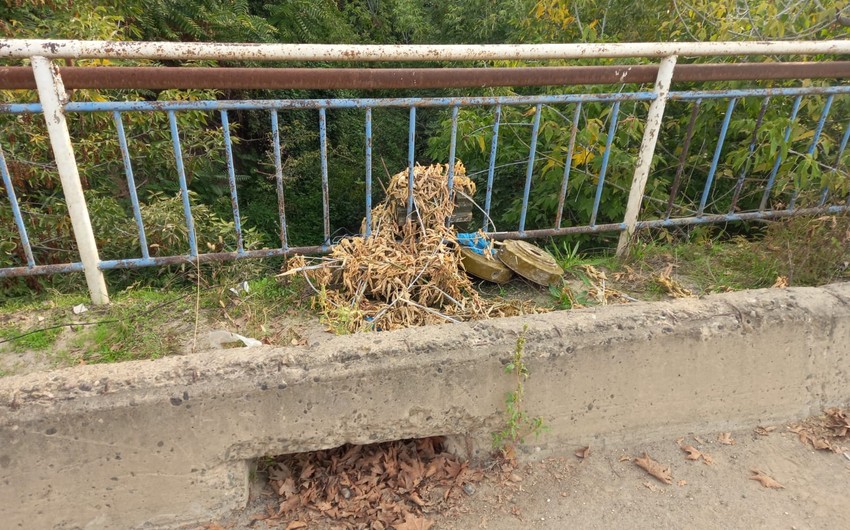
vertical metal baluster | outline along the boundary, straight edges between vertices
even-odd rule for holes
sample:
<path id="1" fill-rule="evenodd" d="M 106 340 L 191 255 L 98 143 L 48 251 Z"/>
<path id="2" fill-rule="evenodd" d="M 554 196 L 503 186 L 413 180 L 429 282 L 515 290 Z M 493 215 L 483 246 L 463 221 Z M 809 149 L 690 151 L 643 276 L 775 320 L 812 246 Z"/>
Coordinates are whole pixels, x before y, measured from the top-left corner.
<path id="1" fill-rule="evenodd" d="M 283 182 L 281 153 L 278 116 L 278 112 L 275 110 L 270 111 L 273 140 L 273 147 L 278 205 L 279 218 L 280 224 L 280 233 L 281 247 L 284 251 L 288 251 L 288 244 L 287 229 L 285 211 L 285 202 Z"/>
<path id="2" fill-rule="evenodd" d="M 365 199 L 366 205 L 365 228 L 365 237 L 371 236 L 371 225 L 372 221 L 371 217 L 372 201 L 372 149 L 373 145 L 372 128 L 372 109 L 368 106 L 365 111 L 365 139 L 366 143 L 365 162 L 366 167 L 365 182 Z"/>
<path id="3" fill-rule="evenodd" d="M 686 135 L 679 158 L 676 172 L 669 197 L 665 215 L 665 219 L 669 219 L 672 213 L 673 205 L 680 186 L 682 176 L 687 159 L 691 142 L 695 131 L 695 125 L 702 99 L 697 99 L 693 106 L 688 124 Z"/>
<path id="4" fill-rule="evenodd" d="M 623 257 L 628 251 L 631 239 L 636 229 L 645 189 L 656 147 L 657 141 L 661 128 L 673 74 L 678 56 L 672 55 L 664 58 L 660 63 L 653 92 L 655 97 L 650 106 L 648 111 L 638 158 L 633 177 L 623 221 L 624 230 L 621 232 L 616 252 L 618 257 Z"/>
<path id="5" fill-rule="evenodd" d="M 0 146 L 0 174 L 7 191 L 7 195 L 9 200 L 15 222 L 21 238 L 21 242 L 26 258 L 28 267 L 31 268 L 35 266 L 33 255 L 26 228 L 24 223 L 15 192 L 13 188 L 13 183 L 6 162 L 2 146 Z"/>
<path id="6" fill-rule="evenodd" d="M 570 174 L 571 170 L 572 160 L 580 115 L 583 103 L 579 102 L 576 106 L 572 122 L 569 143 L 565 161 L 564 176 L 562 182 L 559 198 L 558 210 L 555 223 L 557 228 L 561 228 L 562 224 L 562 219 L 565 201 L 567 193 Z"/>
<path id="7" fill-rule="evenodd" d="M 455 168 L 456 146 L 458 119 L 459 107 L 455 105 L 452 109 L 452 120 L 450 138 L 448 169 L 448 181 L 447 183 L 449 191 L 450 200 L 454 202 L 454 182 Z"/>
<path id="8" fill-rule="evenodd" d="M 190 250 L 190 257 L 194 258 L 198 256 L 198 251 L 193 216 L 192 216 L 188 190 L 183 159 L 176 119 L 174 111 L 167 111 L 172 138 L 172 142 L 175 158 L 184 211 L 184 216 L 186 221 Z"/>
<path id="9" fill-rule="evenodd" d="M 241 220 L 239 211 L 234 162 L 232 151 L 232 142 L 231 138 L 228 114 L 227 110 L 221 110 L 222 127 L 225 145 L 226 162 L 227 166 L 230 191 L 230 196 L 237 239 L 237 254 L 244 254 L 242 230 L 241 229 Z"/>
<path id="10" fill-rule="evenodd" d="M 744 185 L 746 174 L 748 168 L 757 143 L 757 135 L 762 123 L 768 107 L 770 96 L 766 96 L 763 100 L 753 131 L 750 143 L 748 149 L 748 155 L 742 166 L 734 191 L 729 213 L 734 213 Z"/>
<path id="11" fill-rule="evenodd" d="M 323 246 L 328 247 L 330 243 L 329 197 L 328 170 L 327 135 L 327 125 L 326 108 L 323 107 L 319 109 L 320 123 L 320 139 L 321 161 L 322 185 L 323 213 L 323 225 L 324 239 Z"/>
<path id="12" fill-rule="evenodd" d="M 759 207 L 759 211 L 763 211 L 765 209 L 770 196 L 777 174 L 782 162 L 782 153 L 781 150 L 777 155 L 774 165 L 772 169 Z M 785 130 L 783 143 L 787 144 L 790 138 L 791 133 L 801 104 L 802 96 L 797 96 L 794 101 L 791 115 L 787 126 Z"/>
<path id="13" fill-rule="evenodd" d="M 413 209 L 414 189 L 414 175 L 415 153 L 415 136 L 416 114 L 416 107 L 410 107 L 409 116 L 408 154 L 409 175 L 408 188 L 408 198 L 406 215 L 409 220 Z"/>
<path id="14" fill-rule="evenodd" d="M 590 226 L 595 226 L 605 180 L 608 162 L 612 145 L 616 130 L 620 105 L 620 101 L 615 101 L 612 107 L 611 118 L 606 140 L 606 145 L 600 170 L 599 180 L 595 196 L 591 218 L 590 222 Z"/>
<path id="15" fill-rule="evenodd" d="M 726 114 L 722 123 L 721 129 L 717 145 L 715 150 L 707 179 L 696 216 L 702 218 L 711 189 L 721 153 L 733 111 L 738 98 L 731 98 L 727 106 Z"/>
<path id="16" fill-rule="evenodd" d="M 488 232 L 490 224 L 490 211 L 496 159 L 497 151 L 499 129 L 501 118 L 501 104 L 495 105 L 495 113 L 488 171 L 487 186 L 485 197 L 484 217 L 482 229 L 484 232 Z"/>
<path id="17" fill-rule="evenodd" d="M 119 143 L 123 158 L 126 177 L 134 216 L 138 231 L 142 257 L 146 259 L 150 258 L 143 221 L 141 215 L 140 208 L 129 151 L 122 119 L 120 112 L 113 112 L 113 118 L 118 135 Z"/>
<path id="18" fill-rule="evenodd" d="M 525 182 L 523 194 L 523 199 L 519 223 L 519 231 L 524 233 L 531 185 L 533 173 L 533 169 L 536 155 L 536 149 L 538 138 L 541 113 L 542 109 L 542 105 L 538 104 L 535 109 L 535 116 L 533 121 L 531 142 Z"/>
<path id="19" fill-rule="evenodd" d="M 829 95 L 826 101 L 822 112 L 816 127 L 811 144 L 807 151 L 807 155 L 813 155 L 815 152 L 827 117 L 834 99 L 834 95 Z M 798 181 L 798 186 L 794 191 L 791 199 L 789 203 L 788 210 L 793 210 L 799 194 L 799 188 L 802 184 Z"/>
<path id="20" fill-rule="evenodd" d="M 837 171 L 839 166 L 841 157 L 845 149 L 850 138 L 850 122 L 848 122 L 835 161 L 832 171 Z M 820 199 L 819 207 L 824 206 L 828 197 L 829 190 L 828 186 L 825 186 L 822 192 L 821 201 Z"/>
<path id="21" fill-rule="evenodd" d="M 82 263 L 88 289 L 93 303 L 97 305 L 109 304 L 109 297 L 104 276 L 100 266 L 101 261 L 75 157 L 65 114 L 65 107 L 67 96 L 59 70 L 50 59 L 40 56 L 34 56 L 30 58 L 39 97 L 62 187 L 78 250 Z"/>

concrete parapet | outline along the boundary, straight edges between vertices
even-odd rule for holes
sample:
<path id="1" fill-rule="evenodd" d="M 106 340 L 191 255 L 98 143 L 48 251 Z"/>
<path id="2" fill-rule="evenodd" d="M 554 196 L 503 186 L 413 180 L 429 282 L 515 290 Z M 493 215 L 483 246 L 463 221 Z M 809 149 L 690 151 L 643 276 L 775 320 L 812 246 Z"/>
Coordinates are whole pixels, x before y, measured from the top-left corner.
<path id="1" fill-rule="evenodd" d="M 250 461 L 263 456 L 414 437 L 460 433 L 485 444 L 490 432 L 499 429 L 510 380 L 502 371 L 523 328 L 527 324 L 526 359 L 531 375 L 526 391 L 526 410 L 545 419 L 551 430 L 534 443 L 547 450 L 676 436 L 692 431 L 726 430 L 796 418 L 850 401 L 850 283 L 824 287 L 749 291 L 667 302 L 630 304 L 461 324 L 340 337 L 315 346 L 226 350 L 148 361 L 88 366 L 0 379 L 0 500 L 5 528 L 148 528 L 209 520 L 246 504 Z"/>

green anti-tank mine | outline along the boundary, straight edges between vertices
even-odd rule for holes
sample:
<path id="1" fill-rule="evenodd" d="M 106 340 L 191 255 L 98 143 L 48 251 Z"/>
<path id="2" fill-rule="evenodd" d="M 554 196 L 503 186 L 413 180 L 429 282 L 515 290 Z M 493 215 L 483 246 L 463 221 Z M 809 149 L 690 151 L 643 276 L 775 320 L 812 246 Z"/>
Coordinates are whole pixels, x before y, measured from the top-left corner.
<path id="1" fill-rule="evenodd" d="M 538 247 L 524 241 L 516 240 L 505 240 L 499 250 L 498 257 L 503 263 L 517 274 L 535 283 L 542 285 L 552 285 L 560 281 L 564 271 L 550 254 Z"/>
<path id="2" fill-rule="evenodd" d="M 481 279 L 499 284 L 509 281 L 513 276 L 512 270 L 510 269 L 494 256 L 489 258 L 470 249 L 462 246 L 460 250 L 462 258 L 462 264 L 466 272 L 471 275 Z"/>

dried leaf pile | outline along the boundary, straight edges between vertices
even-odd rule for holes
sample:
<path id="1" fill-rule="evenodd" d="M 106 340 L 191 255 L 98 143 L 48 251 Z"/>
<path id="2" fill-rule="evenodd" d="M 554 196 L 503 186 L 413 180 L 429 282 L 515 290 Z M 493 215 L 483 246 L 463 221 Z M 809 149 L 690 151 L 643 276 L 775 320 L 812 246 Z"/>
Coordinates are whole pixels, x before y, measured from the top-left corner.
<path id="1" fill-rule="evenodd" d="M 348 237 L 337 243 L 329 257 L 310 265 L 304 257 L 298 256 L 289 261 L 287 274 L 302 272 L 316 289 L 313 304 L 330 330 L 340 333 L 374 330 L 389 330 L 413 326 L 515 315 L 533 311 L 529 303 L 485 300 L 480 297 L 462 268 L 455 227 L 445 225 L 455 207 L 448 189 L 448 165 L 414 167 L 413 208 L 410 218 L 399 220 L 398 209 L 407 207 L 409 196 L 409 172 L 405 170 L 393 176 L 388 184 L 384 202 L 371 210 L 371 237 Z M 467 176 L 462 162 L 455 164 L 453 186 L 455 194 L 474 195 L 475 185 Z"/>
<path id="2" fill-rule="evenodd" d="M 846 450 L 846 446 L 850 444 L 850 409 L 845 411 L 839 408 L 828 408 L 822 416 L 811 418 L 802 423 L 790 426 L 789 430 L 797 434 L 801 442 L 805 444 L 811 444 L 815 449 L 841 452 Z"/>
<path id="3" fill-rule="evenodd" d="M 449 506 L 458 498 L 468 494 L 484 476 L 483 470 L 473 469 L 453 455 L 442 452 L 439 437 L 368 445 L 350 445 L 330 450 L 282 456 L 269 471 L 271 488 L 282 498 L 278 509 L 262 517 L 268 525 L 288 528 L 313 527 L 312 523 L 328 525 L 332 528 L 395 529 L 400 530 L 429 529 L 433 524 L 426 515 Z"/>

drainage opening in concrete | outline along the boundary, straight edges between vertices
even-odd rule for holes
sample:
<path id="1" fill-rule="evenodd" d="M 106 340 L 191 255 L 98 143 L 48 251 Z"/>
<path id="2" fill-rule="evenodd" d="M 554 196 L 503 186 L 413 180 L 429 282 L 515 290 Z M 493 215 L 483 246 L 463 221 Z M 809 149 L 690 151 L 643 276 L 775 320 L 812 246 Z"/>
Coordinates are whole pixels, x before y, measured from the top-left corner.
<path id="1" fill-rule="evenodd" d="M 252 516 L 253 521 L 289 529 L 322 527 L 412 530 L 431 528 L 435 517 L 454 509 L 466 497 L 474 494 L 477 484 L 484 478 L 485 470 L 447 451 L 445 437 L 432 437 L 365 445 L 347 445 L 327 450 L 284 455 L 261 459 L 258 463 L 258 480 L 265 478 L 266 482 L 262 496 L 266 512 Z"/>

